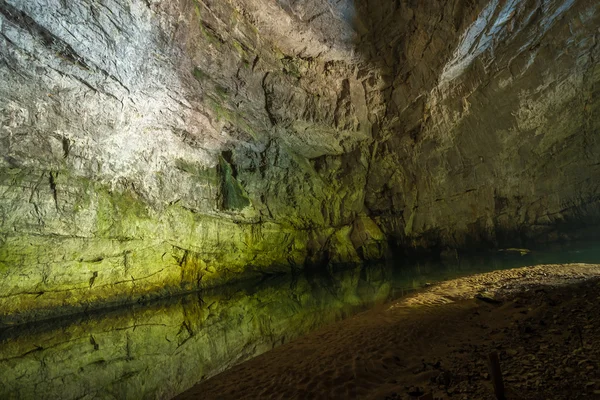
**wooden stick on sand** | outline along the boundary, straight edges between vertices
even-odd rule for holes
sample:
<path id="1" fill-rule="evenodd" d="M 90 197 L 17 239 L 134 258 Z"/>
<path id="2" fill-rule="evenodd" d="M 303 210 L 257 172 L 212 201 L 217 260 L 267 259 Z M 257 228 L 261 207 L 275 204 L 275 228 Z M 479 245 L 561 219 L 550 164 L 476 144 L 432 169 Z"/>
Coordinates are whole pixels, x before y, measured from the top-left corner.
<path id="1" fill-rule="evenodd" d="M 499 359 L 498 353 L 495 351 L 489 354 L 488 357 L 489 364 L 488 365 L 494 388 L 494 390 L 497 400 L 506 400 L 503 379 Z"/>

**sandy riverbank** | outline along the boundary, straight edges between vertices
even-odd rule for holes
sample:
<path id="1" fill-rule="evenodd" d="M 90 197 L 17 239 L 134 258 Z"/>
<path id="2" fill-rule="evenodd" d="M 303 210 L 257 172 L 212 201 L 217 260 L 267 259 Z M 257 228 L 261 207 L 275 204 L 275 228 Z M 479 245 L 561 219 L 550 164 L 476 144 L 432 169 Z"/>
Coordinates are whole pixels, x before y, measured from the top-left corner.
<path id="1" fill-rule="evenodd" d="M 508 399 L 600 399 L 600 319 L 597 311 L 600 298 L 600 265 L 580 264 L 565 264 L 530 267 L 480 274 L 436 284 L 418 293 L 321 329 L 277 348 L 200 383 L 181 395 L 177 399 L 326 399 L 364 398 L 373 399 L 414 399 L 431 392 L 436 399 L 495 399 L 486 364 L 487 355 L 494 350 L 499 353 Z"/>

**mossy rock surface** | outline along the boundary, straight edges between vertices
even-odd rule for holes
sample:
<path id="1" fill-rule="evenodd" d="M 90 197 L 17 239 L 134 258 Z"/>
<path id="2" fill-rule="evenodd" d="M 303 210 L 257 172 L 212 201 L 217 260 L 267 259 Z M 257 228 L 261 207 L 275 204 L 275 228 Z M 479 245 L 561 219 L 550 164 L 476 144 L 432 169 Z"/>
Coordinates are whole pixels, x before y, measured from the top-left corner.
<path id="1" fill-rule="evenodd" d="M 0 309 L 2 321 L 13 322 L 183 292 L 307 266 L 325 268 L 332 263 L 353 264 L 390 255 L 391 247 L 404 253 L 499 248 L 520 248 L 597 235 L 600 224 L 600 146 L 599 45 L 600 8 L 591 1 L 547 0 L 541 9 L 531 2 L 514 2 L 450 0 L 442 2 L 377 0 L 345 2 L 294 1 L 292 6 L 268 1 L 116 1 L 112 7 L 63 6 L 61 2 L 29 1 L 0 2 L 2 60 L 0 67 Z"/>

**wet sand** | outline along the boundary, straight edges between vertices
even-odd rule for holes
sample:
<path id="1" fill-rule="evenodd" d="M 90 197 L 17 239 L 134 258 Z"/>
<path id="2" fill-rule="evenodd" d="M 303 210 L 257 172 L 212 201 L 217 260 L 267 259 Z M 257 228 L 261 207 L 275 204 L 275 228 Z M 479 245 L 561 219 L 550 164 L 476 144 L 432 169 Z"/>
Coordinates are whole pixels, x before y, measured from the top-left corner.
<path id="1" fill-rule="evenodd" d="M 508 399 L 600 399 L 600 319 L 597 314 L 600 301 L 600 265 L 580 264 L 564 264 L 520 268 L 475 275 L 436 284 L 412 295 L 325 327 L 234 367 L 199 384 L 180 395 L 176 399 L 414 399 L 431 394 L 434 399 L 495 399 L 487 365 L 488 355 L 495 350 L 499 355 Z"/>

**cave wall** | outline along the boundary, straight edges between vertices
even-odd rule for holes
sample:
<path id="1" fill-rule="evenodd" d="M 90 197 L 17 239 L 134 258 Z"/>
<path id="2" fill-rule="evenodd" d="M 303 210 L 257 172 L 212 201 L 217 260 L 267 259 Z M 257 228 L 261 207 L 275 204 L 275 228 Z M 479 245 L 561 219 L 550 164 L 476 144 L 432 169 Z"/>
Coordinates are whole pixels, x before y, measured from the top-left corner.
<path id="1" fill-rule="evenodd" d="M 598 49 L 598 4 L 594 2 L 563 2 L 507 1 L 487 3 L 476 19 L 462 35 L 451 58 L 443 60 L 443 68 L 436 67 L 437 78 L 433 80 L 425 75 L 427 93 L 408 108 L 408 112 L 420 114 L 421 118 L 401 118 L 391 125 L 390 139 L 382 140 L 380 153 L 374 159 L 384 168 L 389 168 L 387 174 L 369 179 L 372 197 L 367 199 L 380 213 L 391 231 L 402 229 L 407 239 L 421 246 L 464 247 L 481 244 L 488 246 L 524 245 L 594 234 L 593 228 L 599 221 L 598 194 L 600 147 L 598 139 L 599 80 Z M 404 107 L 405 78 L 396 78 L 390 102 L 393 107 Z M 410 135 L 395 135 L 399 127 Z M 398 216 L 389 216 L 389 209 L 398 210 Z M 406 126 L 406 121 L 416 121 L 416 126 Z"/>
<path id="2" fill-rule="evenodd" d="M 600 222 L 598 115 L 600 5 L 592 1 L 399 1 L 254 0 L 100 1 L 0 0 L 0 319 L 8 323 L 198 289 L 252 276 L 327 263 L 354 263 L 386 256 L 389 243 L 404 249 L 511 245 L 571 237 Z"/>

